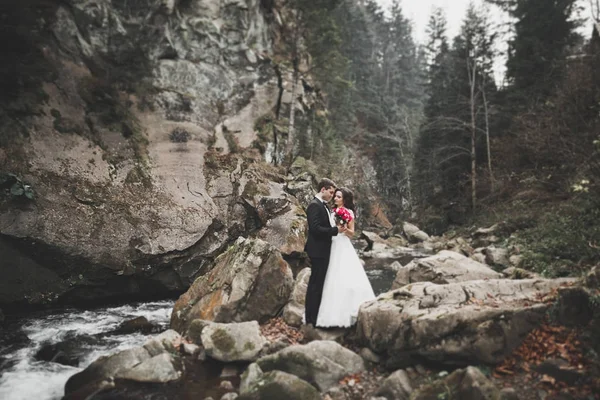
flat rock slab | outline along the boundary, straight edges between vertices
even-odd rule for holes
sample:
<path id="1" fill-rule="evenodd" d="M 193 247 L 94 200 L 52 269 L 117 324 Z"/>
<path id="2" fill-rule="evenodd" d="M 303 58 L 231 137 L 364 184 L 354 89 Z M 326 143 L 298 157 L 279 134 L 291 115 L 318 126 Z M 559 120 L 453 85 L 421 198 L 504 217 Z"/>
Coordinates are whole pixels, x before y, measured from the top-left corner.
<path id="1" fill-rule="evenodd" d="M 397 289 L 403 286 L 411 283 L 428 281 L 440 284 L 485 279 L 498 279 L 503 277 L 502 274 L 495 271 L 486 265 L 453 251 L 444 250 L 433 256 L 414 260 L 402 268 L 399 268 L 391 289 Z"/>
<path id="2" fill-rule="evenodd" d="M 410 364 L 413 355 L 436 362 L 458 365 L 467 365 L 471 363 L 498 363 L 520 344 L 525 335 L 540 324 L 549 305 L 545 300 L 554 296 L 559 287 L 573 285 L 576 279 L 552 279 L 511 280 L 501 279 L 472 281 L 442 285 L 426 282 L 411 284 L 381 295 L 375 300 L 361 306 L 357 323 L 357 338 L 378 354 L 386 356 L 389 367 L 402 367 Z"/>

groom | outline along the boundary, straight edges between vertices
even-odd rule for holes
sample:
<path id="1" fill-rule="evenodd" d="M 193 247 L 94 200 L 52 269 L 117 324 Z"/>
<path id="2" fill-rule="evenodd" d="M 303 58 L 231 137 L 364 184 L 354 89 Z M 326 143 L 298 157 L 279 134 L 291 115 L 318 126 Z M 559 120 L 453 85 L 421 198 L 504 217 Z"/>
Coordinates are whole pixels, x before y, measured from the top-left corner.
<path id="1" fill-rule="evenodd" d="M 318 192 L 308 206 L 306 211 L 309 231 L 305 247 L 305 251 L 309 256 L 311 263 L 311 273 L 308 284 L 305 301 L 305 314 L 306 324 L 316 325 L 318 313 L 321 301 L 324 283 L 329 262 L 332 237 L 347 230 L 344 226 L 338 227 L 332 225 L 333 217 L 327 204 L 332 198 L 335 192 L 336 186 L 334 182 L 329 179 L 325 178 L 319 182 L 318 188 Z"/>

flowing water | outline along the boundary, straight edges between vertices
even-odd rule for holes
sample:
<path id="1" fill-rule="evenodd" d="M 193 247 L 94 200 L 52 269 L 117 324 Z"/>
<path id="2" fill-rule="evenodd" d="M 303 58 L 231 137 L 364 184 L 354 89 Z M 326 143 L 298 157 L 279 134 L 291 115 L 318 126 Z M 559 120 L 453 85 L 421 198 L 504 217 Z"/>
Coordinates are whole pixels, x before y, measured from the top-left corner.
<path id="1" fill-rule="evenodd" d="M 107 335 L 123 322 L 136 317 L 143 316 L 163 330 L 167 329 L 174 301 L 159 301 L 87 310 L 67 309 L 39 312 L 31 314 L 12 323 L 8 321 L 0 332 L 0 400 L 43 400 L 60 399 L 64 393 L 64 385 L 70 376 L 80 371 L 100 356 L 115 353 L 121 350 L 141 345 L 151 336 L 138 333 L 122 335 Z M 47 361 L 36 361 L 36 354 L 43 346 L 60 343 L 66 341 L 72 342 L 80 361 L 76 366 L 69 366 Z"/>

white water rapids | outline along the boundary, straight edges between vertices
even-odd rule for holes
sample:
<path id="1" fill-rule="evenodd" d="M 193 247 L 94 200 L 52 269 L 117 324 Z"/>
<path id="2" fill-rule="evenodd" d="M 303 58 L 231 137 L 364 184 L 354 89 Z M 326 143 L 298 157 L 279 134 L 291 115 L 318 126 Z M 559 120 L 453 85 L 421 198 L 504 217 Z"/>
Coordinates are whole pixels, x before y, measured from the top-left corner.
<path id="1" fill-rule="evenodd" d="M 4 340 L 0 342 L 4 344 L 0 350 L 0 400 L 53 400 L 62 398 L 66 381 L 72 375 L 82 370 L 100 356 L 111 354 L 124 349 L 142 345 L 151 335 L 136 333 L 126 335 L 102 336 L 92 345 L 83 344 L 83 354 L 77 367 L 73 367 L 50 362 L 36 360 L 35 355 L 43 345 L 58 343 L 64 340 L 78 340 L 73 337 L 85 335 L 93 336 L 113 331 L 123 322 L 142 315 L 152 323 L 167 328 L 174 301 L 159 301 L 87 310 L 64 309 L 59 311 L 40 312 L 26 316 L 0 331 L 0 335 L 11 335 L 21 338 L 17 340 Z"/>

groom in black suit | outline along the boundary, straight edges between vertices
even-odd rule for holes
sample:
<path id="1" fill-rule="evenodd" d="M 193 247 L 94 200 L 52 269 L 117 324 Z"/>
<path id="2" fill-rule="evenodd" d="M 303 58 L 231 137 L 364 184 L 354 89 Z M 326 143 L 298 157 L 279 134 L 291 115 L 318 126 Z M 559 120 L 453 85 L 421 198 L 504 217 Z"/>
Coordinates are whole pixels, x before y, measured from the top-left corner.
<path id="1" fill-rule="evenodd" d="M 336 186 L 334 182 L 329 179 L 324 178 L 319 183 L 318 188 L 318 192 L 308 206 L 306 211 L 309 230 L 305 250 L 309 257 L 311 262 L 311 273 L 308 284 L 305 301 L 305 314 L 306 324 L 316 325 L 318 313 L 321 301 L 324 283 L 329 262 L 332 237 L 346 230 L 345 226 L 337 227 L 331 227 L 331 211 L 327 204 L 332 198 L 335 192 Z"/>

